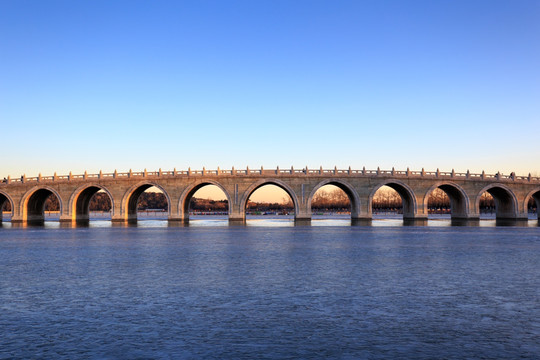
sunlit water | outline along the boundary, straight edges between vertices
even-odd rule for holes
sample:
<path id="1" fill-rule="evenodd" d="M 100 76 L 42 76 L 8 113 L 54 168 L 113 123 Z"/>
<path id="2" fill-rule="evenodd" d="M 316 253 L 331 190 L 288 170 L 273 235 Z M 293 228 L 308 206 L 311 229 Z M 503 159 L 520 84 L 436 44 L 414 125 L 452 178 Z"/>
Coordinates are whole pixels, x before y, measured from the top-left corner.
<path id="1" fill-rule="evenodd" d="M 41 228 L 11 228 L 8 223 L 0 231 L 0 358 L 63 358 L 282 359 L 301 358 L 390 359 L 537 358 L 540 353 L 540 227 L 451 227 L 444 223 L 419 227 L 398 227 L 399 219 L 381 220 L 368 227 L 351 227 L 347 219 L 315 219 L 312 226 L 295 226 L 290 218 L 250 219 L 245 227 L 228 227 L 226 218 L 195 218 L 189 227 L 169 227 L 161 220 L 140 221 L 137 227 L 112 227 L 108 221 L 94 221 L 89 228 L 63 229 L 50 222 Z"/>

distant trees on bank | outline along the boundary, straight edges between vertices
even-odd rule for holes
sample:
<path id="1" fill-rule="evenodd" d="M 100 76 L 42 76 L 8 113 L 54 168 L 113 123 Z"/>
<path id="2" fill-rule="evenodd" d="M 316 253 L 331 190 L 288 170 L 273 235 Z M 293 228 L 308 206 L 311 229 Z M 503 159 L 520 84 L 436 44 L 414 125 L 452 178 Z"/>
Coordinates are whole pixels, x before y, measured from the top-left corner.
<path id="1" fill-rule="evenodd" d="M 350 211 L 350 201 L 347 195 L 340 188 L 328 191 L 321 189 L 315 195 L 312 200 L 312 211 L 345 212 Z M 400 195 L 391 188 L 383 187 L 374 195 L 372 204 L 374 211 L 391 211 L 400 212 L 402 208 L 402 201 Z M 278 202 L 258 202 L 248 201 L 247 208 L 248 212 L 281 212 L 286 213 L 295 211 L 291 198 L 287 197 Z M 168 208 L 167 200 L 163 193 L 157 192 L 143 192 L 139 198 L 138 203 L 138 210 L 142 211 L 151 209 L 164 210 Z M 216 200 L 196 198 L 192 198 L 189 210 L 194 211 L 224 212 L 228 211 L 228 200 Z M 450 200 L 444 191 L 436 188 L 430 195 L 428 202 L 429 212 L 450 212 Z M 90 211 L 111 211 L 111 200 L 105 192 L 97 192 L 90 201 Z M 485 212 L 495 212 L 495 204 L 491 195 L 486 192 L 480 197 L 480 211 Z M 54 196 L 50 196 L 45 203 L 45 211 L 59 211 L 58 199 Z M 533 212 L 537 211 L 536 202 L 531 198 L 528 205 L 529 211 Z M 6 201 L 3 207 L 3 211 L 11 211 L 10 203 Z"/>

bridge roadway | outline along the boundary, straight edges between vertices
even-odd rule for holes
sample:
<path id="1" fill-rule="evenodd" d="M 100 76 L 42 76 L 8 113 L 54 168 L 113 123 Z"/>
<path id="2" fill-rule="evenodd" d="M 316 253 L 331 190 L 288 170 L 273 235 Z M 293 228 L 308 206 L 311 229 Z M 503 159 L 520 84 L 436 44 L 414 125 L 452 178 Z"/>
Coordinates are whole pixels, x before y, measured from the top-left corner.
<path id="1" fill-rule="evenodd" d="M 528 219 L 528 202 L 532 196 L 540 209 L 540 181 L 538 177 L 495 174 L 496 175 L 447 172 L 376 170 L 301 169 L 263 169 L 219 170 L 172 171 L 113 173 L 49 176 L 6 178 L 0 185 L 0 209 L 5 201 L 10 202 L 12 211 L 11 222 L 15 224 L 39 223 L 44 221 L 44 203 L 52 193 L 58 198 L 60 206 L 60 222 L 67 224 L 85 223 L 89 221 L 89 203 L 95 193 L 102 190 L 110 196 L 112 207 L 112 219 L 114 223 L 132 222 L 137 220 L 137 199 L 144 191 L 153 186 L 162 190 L 168 201 L 168 218 L 171 223 L 181 224 L 189 222 L 189 203 L 195 192 L 206 185 L 214 185 L 220 188 L 228 199 L 230 224 L 244 224 L 246 217 L 246 204 L 251 194 L 260 187 L 269 184 L 277 185 L 289 194 L 294 204 L 296 223 L 307 223 L 311 222 L 311 202 L 316 190 L 325 185 L 332 184 L 342 189 L 351 200 L 351 219 L 353 224 L 368 224 L 372 218 L 372 200 L 375 193 L 380 187 L 387 185 L 399 193 L 403 202 L 403 218 L 406 223 L 423 224 L 428 220 L 428 197 L 434 189 L 439 188 L 446 192 L 451 202 L 451 219 L 456 222 L 475 223 L 480 217 L 479 205 L 481 195 L 486 191 L 493 196 L 496 206 L 496 219 L 502 222 L 522 222 Z"/>

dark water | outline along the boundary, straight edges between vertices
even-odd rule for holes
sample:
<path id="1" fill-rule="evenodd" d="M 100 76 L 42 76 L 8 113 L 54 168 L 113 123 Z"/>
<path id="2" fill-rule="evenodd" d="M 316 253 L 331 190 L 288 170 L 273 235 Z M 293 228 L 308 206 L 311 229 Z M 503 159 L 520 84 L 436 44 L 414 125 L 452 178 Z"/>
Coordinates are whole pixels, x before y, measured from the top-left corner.
<path id="1" fill-rule="evenodd" d="M 0 358 L 90 358 L 283 359 L 300 358 L 387 359 L 540 358 L 540 228 L 460 227 L 385 227 L 314 226 L 310 227 L 254 226 L 241 227 L 195 226 L 184 228 L 153 227 L 151 222 L 135 228 L 96 227 L 72 229 L 50 228 L 0 229 Z"/>

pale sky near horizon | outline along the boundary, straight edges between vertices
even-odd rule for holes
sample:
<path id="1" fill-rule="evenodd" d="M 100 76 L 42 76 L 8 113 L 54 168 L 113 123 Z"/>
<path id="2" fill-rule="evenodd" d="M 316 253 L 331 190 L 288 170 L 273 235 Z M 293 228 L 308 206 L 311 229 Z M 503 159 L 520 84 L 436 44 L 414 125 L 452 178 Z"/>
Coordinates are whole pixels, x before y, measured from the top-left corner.
<path id="1" fill-rule="evenodd" d="M 540 175 L 540 147 L 536 138 L 540 128 L 540 1 L 378 1 L 46 1 L 0 1 L 0 128 L 2 139 L 0 177 L 60 173 L 106 172 L 135 170 L 225 168 L 319 167 L 405 169 L 481 171 Z"/>

